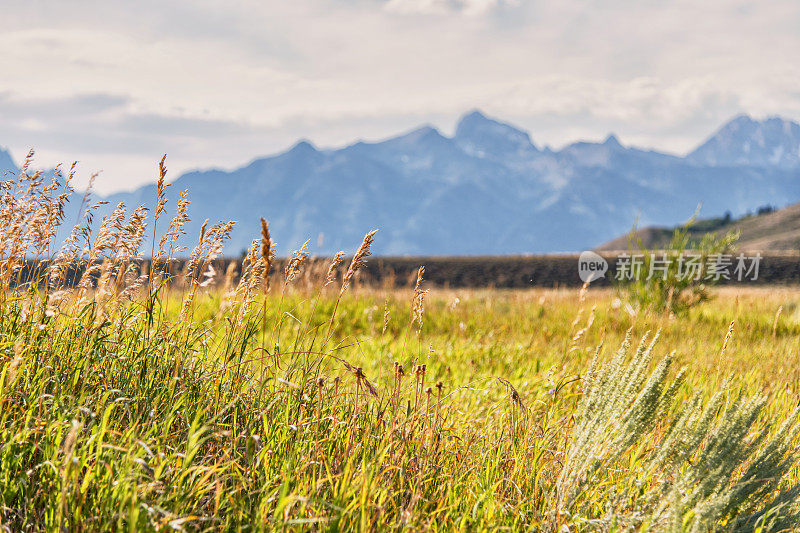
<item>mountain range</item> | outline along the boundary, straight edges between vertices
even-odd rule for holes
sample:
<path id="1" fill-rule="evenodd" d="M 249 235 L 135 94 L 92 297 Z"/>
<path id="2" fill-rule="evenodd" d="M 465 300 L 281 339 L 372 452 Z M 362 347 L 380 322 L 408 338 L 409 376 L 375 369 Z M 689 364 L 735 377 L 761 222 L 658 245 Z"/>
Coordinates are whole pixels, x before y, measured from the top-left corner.
<path id="1" fill-rule="evenodd" d="M 670 226 L 688 218 L 702 202 L 702 216 L 739 215 L 766 204 L 782 206 L 800 201 L 800 124 L 776 117 L 760 120 L 741 115 L 728 122 L 686 157 L 624 145 L 612 134 L 602 142 L 576 142 L 556 151 L 538 145 L 521 129 L 474 111 L 462 116 L 452 137 L 428 125 L 380 142 L 359 142 L 339 149 L 321 149 L 304 140 L 278 155 L 260 158 L 232 172 L 214 169 L 188 172 L 175 179 L 168 191 L 172 209 L 179 190 L 189 189 L 191 221 L 186 230 L 194 240 L 204 220 L 237 220 L 225 253 L 238 255 L 259 233 L 259 217 L 266 218 L 282 255 L 310 238 L 312 252 L 321 255 L 354 250 L 367 230 L 380 229 L 373 252 L 384 255 L 462 255 L 517 254 L 576 251 L 594 247 L 628 231 L 637 220 L 640 226 Z M 143 204 L 154 209 L 155 184 L 106 197 L 105 213 L 122 200 L 132 209 Z M 0 150 L 0 167 L 14 165 L 7 153 Z"/>

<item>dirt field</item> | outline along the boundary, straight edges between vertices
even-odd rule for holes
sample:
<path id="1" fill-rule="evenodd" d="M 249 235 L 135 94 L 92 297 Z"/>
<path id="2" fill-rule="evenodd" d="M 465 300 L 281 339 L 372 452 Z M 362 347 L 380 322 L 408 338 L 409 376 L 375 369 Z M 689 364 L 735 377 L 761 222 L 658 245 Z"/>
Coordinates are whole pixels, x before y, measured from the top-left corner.
<path id="1" fill-rule="evenodd" d="M 555 255 L 483 257 L 371 257 L 360 276 L 360 282 L 390 288 L 412 286 L 419 266 L 425 266 L 425 279 L 429 286 L 444 287 L 489 288 L 572 287 L 583 285 L 578 273 L 578 254 Z M 735 280 L 720 280 L 720 285 L 800 285 L 800 256 L 793 254 L 772 254 L 762 254 L 757 279 L 739 282 Z M 593 287 L 611 286 L 616 270 L 616 263 L 619 253 L 603 251 L 602 256 L 609 262 L 609 270 L 604 278 L 593 282 Z M 20 274 L 22 282 L 29 280 L 38 263 L 30 260 Z M 214 262 L 214 267 L 221 277 L 227 270 L 228 264 L 237 259 L 222 259 Z M 278 259 L 274 267 L 274 272 L 282 272 L 286 260 Z M 184 267 L 184 261 L 177 261 L 172 272 L 180 272 Z M 68 277 L 78 279 L 83 270 L 76 270 Z M 326 259 L 320 258 L 316 262 L 323 264 Z"/>

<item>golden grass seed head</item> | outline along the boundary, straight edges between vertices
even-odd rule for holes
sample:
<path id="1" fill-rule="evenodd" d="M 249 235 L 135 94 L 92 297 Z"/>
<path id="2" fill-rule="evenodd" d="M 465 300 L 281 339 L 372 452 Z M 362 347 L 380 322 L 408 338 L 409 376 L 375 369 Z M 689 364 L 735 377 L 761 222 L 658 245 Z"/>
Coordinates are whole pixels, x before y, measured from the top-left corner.
<path id="1" fill-rule="evenodd" d="M 342 262 L 345 255 L 343 251 L 340 251 L 335 254 L 330 263 L 326 274 L 325 278 L 324 287 L 334 282 L 335 281 L 337 269 Z"/>
<path id="2" fill-rule="evenodd" d="M 374 240 L 374 237 L 378 230 L 374 230 L 366 234 L 361 244 L 353 257 L 343 280 L 342 287 L 342 292 L 347 288 L 356 274 L 366 263 L 366 258 L 370 256 L 371 254 L 370 248 Z"/>
<path id="3" fill-rule="evenodd" d="M 158 221 L 158 220 L 165 210 L 167 199 L 165 193 L 166 188 L 170 185 L 164 183 L 167 172 L 165 165 L 166 155 L 165 153 L 158 165 L 159 176 L 157 182 L 157 197 L 156 210 L 154 216 L 154 221 Z"/>
<path id="4" fill-rule="evenodd" d="M 300 249 L 293 252 L 285 268 L 285 276 L 284 283 L 285 285 L 291 283 L 298 275 L 309 254 L 306 250 L 310 241 L 306 240 Z"/>
<path id="5" fill-rule="evenodd" d="M 269 229 L 269 224 L 263 217 L 260 219 L 261 225 L 261 255 L 265 265 L 262 275 L 263 284 L 265 292 L 269 290 L 270 282 L 269 276 L 274 256 L 273 245 Z"/>

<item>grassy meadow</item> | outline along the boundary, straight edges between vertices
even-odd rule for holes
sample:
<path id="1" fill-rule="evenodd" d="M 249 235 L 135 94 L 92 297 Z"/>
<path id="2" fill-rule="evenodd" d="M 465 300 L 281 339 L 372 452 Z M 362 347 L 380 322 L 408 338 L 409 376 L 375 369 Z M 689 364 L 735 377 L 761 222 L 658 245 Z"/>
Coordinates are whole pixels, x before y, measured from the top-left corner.
<path id="1" fill-rule="evenodd" d="M 155 213 L 120 207 L 90 235 L 80 224 L 64 244 L 51 242 L 63 218 L 66 182 L 27 173 L 6 182 L 3 204 L 2 293 L 0 304 L 0 527 L 7 531 L 79 531 L 444 530 L 619 531 L 774 531 L 792 529 L 798 518 L 797 382 L 800 375 L 800 289 L 722 289 L 680 317 L 637 310 L 615 290 L 426 290 L 423 270 L 413 291 L 383 290 L 358 280 L 374 235 L 368 234 L 353 258 L 313 259 L 301 247 L 281 271 L 272 270 L 273 245 L 267 224 L 254 229 L 254 244 L 244 261 L 221 273 L 212 268 L 230 226 L 206 225 L 182 272 L 172 269 L 189 206 L 163 203 L 163 170 Z M 30 256 L 54 258 L 40 265 L 33 282 L 20 283 L 21 264 Z M 169 228 L 161 240 L 144 241 L 146 223 Z M 76 283 L 67 283 L 67 273 L 76 263 L 87 267 Z"/>

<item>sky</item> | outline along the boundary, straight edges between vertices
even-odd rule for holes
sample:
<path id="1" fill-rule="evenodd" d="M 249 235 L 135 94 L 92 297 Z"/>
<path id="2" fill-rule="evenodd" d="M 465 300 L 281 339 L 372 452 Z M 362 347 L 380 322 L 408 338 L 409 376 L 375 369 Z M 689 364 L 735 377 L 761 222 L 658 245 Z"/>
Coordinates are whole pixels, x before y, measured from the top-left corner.
<path id="1" fill-rule="evenodd" d="M 553 1 L 497 0 L 185 0 L 92 1 L 4 0 L 0 25 L 0 146 L 7 147 L 18 162 L 33 147 L 40 167 L 80 160 L 80 178 L 101 170 L 96 186 L 100 193 L 131 189 L 154 180 L 157 162 L 165 152 L 171 179 L 194 168 L 236 168 L 255 158 L 282 151 L 304 137 L 320 147 L 339 147 L 358 140 L 378 140 L 429 123 L 450 134 L 459 116 L 474 108 L 528 130 L 535 143 L 558 148 L 575 140 L 600 140 L 613 131 L 624 144 L 687 153 L 727 120 L 739 113 L 800 119 L 800 3 L 795 0 L 747 1 L 723 0 L 565 0 Z"/>

